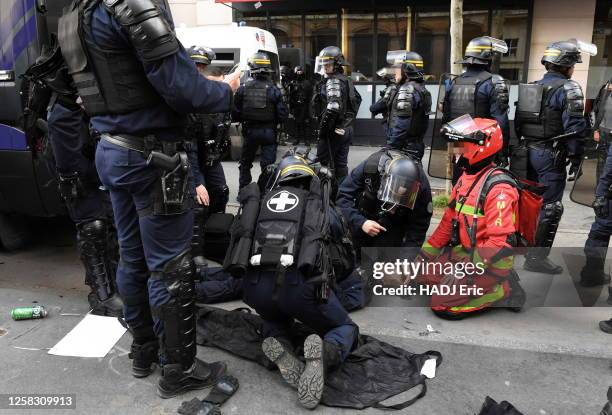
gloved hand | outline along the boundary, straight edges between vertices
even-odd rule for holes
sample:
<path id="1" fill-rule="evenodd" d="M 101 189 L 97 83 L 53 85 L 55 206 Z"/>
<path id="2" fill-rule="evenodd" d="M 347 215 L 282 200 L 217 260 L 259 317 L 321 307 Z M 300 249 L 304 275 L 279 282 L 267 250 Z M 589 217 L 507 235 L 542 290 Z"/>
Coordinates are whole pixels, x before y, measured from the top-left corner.
<path id="1" fill-rule="evenodd" d="M 501 152 L 497 154 L 496 159 L 496 163 L 499 167 L 506 168 L 509 164 L 509 159 L 508 155 L 504 152 Z"/>
<path id="2" fill-rule="evenodd" d="M 609 201 L 606 197 L 600 196 L 598 196 L 593 203 L 592 206 L 596 216 L 599 218 L 604 218 L 608 216 L 609 214 Z"/>
<path id="3" fill-rule="evenodd" d="M 570 165 L 570 167 L 568 177 L 568 181 L 573 181 L 577 179 L 580 166 L 582 159 L 580 156 L 569 156 L 566 165 Z"/>

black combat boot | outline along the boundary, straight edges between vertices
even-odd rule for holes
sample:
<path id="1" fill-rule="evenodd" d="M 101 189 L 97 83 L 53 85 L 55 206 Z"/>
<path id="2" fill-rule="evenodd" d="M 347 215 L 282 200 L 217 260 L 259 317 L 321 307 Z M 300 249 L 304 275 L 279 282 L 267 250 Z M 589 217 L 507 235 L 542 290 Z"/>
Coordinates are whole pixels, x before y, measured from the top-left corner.
<path id="1" fill-rule="evenodd" d="M 326 373 L 334 369 L 340 365 L 341 361 L 341 352 L 337 345 L 322 340 L 317 334 L 312 334 L 304 341 L 304 356 L 306 360 L 306 365 L 298 383 L 298 402 L 307 409 L 314 409 L 319 403 L 321 399 L 324 387 Z"/>
<path id="2" fill-rule="evenodd" d="M 612 319 L 604 321 L 600 321 L 599 326 L 602 331 L 609 334 L 612 334 Z"/>
<path id="3" fill-rule="evenodd" d="M 132 344 L 130 352 L 128 356 L 132 361 L 132 373 L 134 377 L 139 378 L 147 377 L 149 375 L 153 372 L 158 361 L 159 343 L 157 338 L 152 339 L 147 341 L 135 339 Z"/>
<path id="4" fill-rule="evenodd" d="M 215 384 L 220 377 L 226 373 L 226 363 L 220 362 L 207 363 L 195 357 L 192 366 L 185 371 L 182 364 L 165 364 L 162 369 L 162 376 L 159 381 L 158 386 L 158 392 L 159 396 L 165 399 L 174 397 L 186 391 L 202 389 L 206 388 Z"/>
<path id="5" fill-rule="evenodd" d="M 533 272 L 549 274 L 553 275 L 562 273 L 563 269 L 561 266 L 557 265 L 550 260 L 547 256 L 535 255 L 531 255 L 527 254 L 524 266 L 525 270 Z"/>
<path id="6" fill-rule="evenodd" d="M 279 340 L 273 337 L 267 337 L 262 344 L 262 349 L 264 353 L 272 362 L 276 364 L 283 378 L 292 388 L 297 389 L 298 387 L 298 382 L 303 372 L 304 372 L 305 364 L 296 357 L 292 352 L 286 341 Z"/>
<path id="7" fill-rule="evenodd" d="M 494 306 L 499 307 L 504 307 L 514 312 L 520 312 L 522 309 L 526 301 L 526 294 L 520 283 L 519 284 L 520 279 L 517 273 L 513 269 L 508 277 L 508 281 L 510 286 L 510 295 L 502 300 Z"/>
<path id="8" fill-rule="evenodd" d="M 595 256 L 587 255 L 585 265 L 581 271 L 580 285 L 584 287 L 593 287 L 603 285 L 610 282 L 610 275 L 605 273 L 604 270 L 605 258 Z"/>

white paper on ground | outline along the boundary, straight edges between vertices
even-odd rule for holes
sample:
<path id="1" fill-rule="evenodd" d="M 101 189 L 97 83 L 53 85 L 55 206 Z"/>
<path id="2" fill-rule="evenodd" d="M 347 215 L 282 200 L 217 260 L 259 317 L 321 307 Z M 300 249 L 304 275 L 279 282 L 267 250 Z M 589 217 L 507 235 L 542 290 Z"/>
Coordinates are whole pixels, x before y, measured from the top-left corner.
<path id="1" fill-rule="evenodd" d="M 65 336 L 47 353 L 62 356 L 87 357 L 96 357 L 100 358 L 105 356 L 123 335 L 126 331 L 116 317 L 107 317 L 88 314 Z"/>
<path id="2" fill-rule="evenodd" d="M 429 358 L 423 365 L 420 373 L 430 379 L 434 378 L 435 377 L 436 367 L 436 359 L 434 358 Z"/>

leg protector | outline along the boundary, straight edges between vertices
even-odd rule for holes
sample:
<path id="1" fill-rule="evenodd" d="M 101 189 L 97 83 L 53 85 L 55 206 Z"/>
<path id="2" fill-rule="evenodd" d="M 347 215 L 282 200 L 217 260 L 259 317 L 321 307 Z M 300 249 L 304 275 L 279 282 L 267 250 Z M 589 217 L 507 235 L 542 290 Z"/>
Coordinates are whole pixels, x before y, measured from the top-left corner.
<path id="1" fill-rule="evenodd" d="M 549 248 L 541 251 L 546 254 L 542 256 L 548 256 L 549 253 L 554 241 L 556 234 L 564 209 L 561 201 L 545 204 L 542 208 L 542 213 L 539 225 L 538 226 L 536 234 L 536 247 Z"/>
<path id="2" fill-rule="evenodd" d="M 161 340 L 162 351 L 168 364 L 180 364 L 185 371 L 191 368 L 194 363 L 196 354 L 195 305 L 194 271 L 190 251 L 184 251 L 165 264 L 163 271 L 152 273 L 150 277 L 164 280 L 170 297 L 169 301 L 158 309 L 154 310 L 163 323 L 163 332 Z"/>
<path id="3" fill-rule="evenodd" d="M 116 236 L 112 227 L 104 219 L 98 219 L 77 225 L 77 244 L 81 259 L 86 271 L 86 282 L 91 288 L 94 296 L 90 296 L 90 302 L 95 300 L 99 303 L 96 308 L 104 309 L 106 315 L 122 315 L 122 309 L 123 305 L 117 294 L 116 280 L 117 258 L 117 249 Z"/>
<path id="4" fill-rule="evenodd" d="M 194 208 L 194 222 L 192 239 L 191 244 L 191 253 L 195 266 L 195 273 L 197 277 L 199 277 L 202 269 L 206 264 L 204 257 L 204 227 L 206 220 L 208 217 L 208 207 L 198 206 Z"/>

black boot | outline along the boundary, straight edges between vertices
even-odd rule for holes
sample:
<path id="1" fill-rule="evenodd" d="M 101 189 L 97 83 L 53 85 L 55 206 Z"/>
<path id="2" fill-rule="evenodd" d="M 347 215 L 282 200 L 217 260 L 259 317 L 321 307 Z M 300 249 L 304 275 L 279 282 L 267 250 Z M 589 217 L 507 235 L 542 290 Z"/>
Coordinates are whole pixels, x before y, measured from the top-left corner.
<path id="1" fill-rule="evenodd" d="M 319 404 L 324 388 L 326 373 L 334 369 L 340 365 L 341 361 L 341 353 L 339 348 L 335 345 L 324 341 L 317 334 L 312 334 L 304 341 L 304 356 L 306 360 L 306 365 L 298 383 L 298 402 L 307 409 L 313 409 Z"/>
<path id="2" fill-rule="evenodd" d="M 525 260 L 524 269 L 528 271 L 553 275 L 562 273 L 564 269 L 560 266 L 555 264 L 546 256 L 531 256 L 527 255 Z"/>
<path id="3" fill-rule="evenodd" d="M 605 258 L 589 255 L 587 255 L 585 265 L 581 271 L 581 276 L 580 285 L 584 287 L 593 287 L 603 285 L 610 282 L 610 275 L 605 273 L 604 272 Z"/>
<path id="4" fill-rule="evenodd" d="M 267 337 L 262 344 L 262 349 L 264 353 L 272 362 L 276 364 L 283 378 L 292 388 L 297 389 L 298 387 L 298 382 L 303 372 L 306 365 L 291 353 L 291 348 L 284 344 L 285 343 L 273 337 Z"/>
<path id="5" fill-rule="evenodd" d="M 153 372 L 158 361 L 159 343 L 157 338 L 153 338 L 153 339 L 146 341 L 135 339 L 132 344 L 130 352 L 128 356 L 132 361 L 132 373 L 135 378 L 142 378 L 148 376 Z"/>
<path id="6" fill-rule="evenodd" d="M 521 311 L 526 301 L 526 294 L 520 283 L 519 284 L 520 279 L 517 273 L 513 269 L 508 278 L 509 283 L 510 287 L 510 293 L 509 297 L 505 298 L 498 302 L 495 306 L 498 307 L 504 307 L 510 310 L 510 311 L 519 312 Z"/>
<path id="7" fill-rule="evenodd" d="M 182 364 L 165 364 L 162 369 L 162 376 L 159 381 L 158 386 L 158 392 L 159 396 L 165 399 L 174 397 L 186 391 L 202 389 L 209 387 L 216 383 L 219 378 L 225 374 L 227 368 L 225 363 L 219 362 L 207 363 L 197 358 L 195 358 L 191 368 L 184 370 Z"/>
<path id="8" fill-rule="evenodd" d="M 600 321 L 599 326 L 602 331 L 609 334 L 612 334 L 612 319 L 604 321 Z"/>

